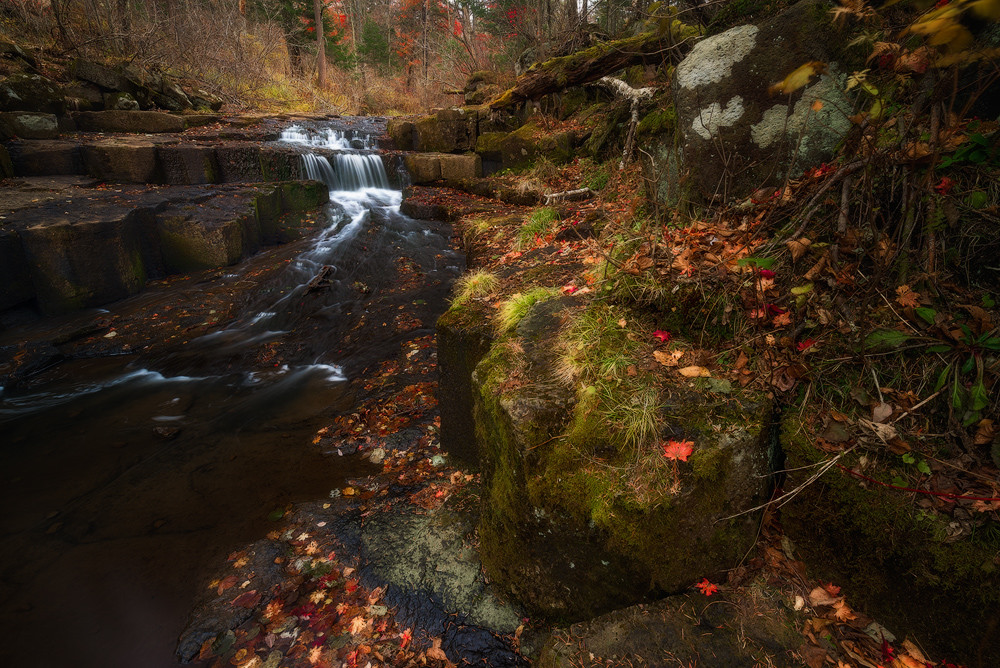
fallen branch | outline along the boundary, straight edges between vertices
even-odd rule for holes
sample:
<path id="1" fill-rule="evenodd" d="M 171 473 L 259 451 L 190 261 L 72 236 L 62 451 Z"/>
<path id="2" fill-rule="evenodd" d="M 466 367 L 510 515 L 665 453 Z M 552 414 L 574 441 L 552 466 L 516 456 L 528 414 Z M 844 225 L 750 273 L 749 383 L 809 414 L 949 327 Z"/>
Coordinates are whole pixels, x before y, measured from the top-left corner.
<path id="1" fill-rule="evenodd" d="M 576 201 L 589 199 L 597 194 L 588 187 L 544 195 L 544 204 L 547 206 L 560 201 Z"/>
<path id="2" fill-rule="evenodd" d="M 658 31 L 644 33 L 624 39 L 601 43 L 569 55 L 555 58 L 534 65 L 518 78 L 515 85 L 490 103 L 490 108 L 496 110 L 531 100 L 536 100 L 569 87 L 590 83 L 621 69 L 642 63 L 648 59 L 666 53 L 674 63 L 678 62 L 688 50 L 687 46 L 696 34 L 697 30 L 675 20 L 669 32 L 663 35 Z"/>
<path id="3" fill-rule="evenodd" d="M 652 87 L 633 88 L 623 81 L 616 78 L 605 76 L 598 80 L 596 84 L 608 89 L 616 96 L 630 100 L 630 122 L 626 140 L 619 166 L 619 171 L 623 170 L 626 164 L 630 159 L 633 148 L 636 128 L 638 123 L 640 105 L 643 100 L 650 98 L 656 93 L 657 89 Z"/>

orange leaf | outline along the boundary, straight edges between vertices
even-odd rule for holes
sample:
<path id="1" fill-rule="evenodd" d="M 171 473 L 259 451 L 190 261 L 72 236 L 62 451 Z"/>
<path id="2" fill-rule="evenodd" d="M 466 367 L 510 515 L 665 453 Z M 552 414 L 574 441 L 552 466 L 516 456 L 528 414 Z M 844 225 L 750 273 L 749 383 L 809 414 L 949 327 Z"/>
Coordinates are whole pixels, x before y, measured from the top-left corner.
<path id="1" fill-rule="evenodd" d="M 665 444 L 663 444 L 663 455 L 668 459 L 674 460 L 687 461 L 687 457 L 693 453 L 693 441 L 680 441 L 670 440 Z"/>
<path id="2" fill-rule="evenodd" d="M 710 377 L 711 374 L 707 368 L 700 366 L 688 366 L 678 370 L 681 375 L 689 378 L 700 377 Z"/>
<path id="3" fill-rule="evenodd" d="M 896 288 L 897 296 L 895 300 L 899 305 L 905 308 L 908 307 L 915 308 L 920 306 L 920 294 L 914 291 L 907 285 L 902 285 Z"/>

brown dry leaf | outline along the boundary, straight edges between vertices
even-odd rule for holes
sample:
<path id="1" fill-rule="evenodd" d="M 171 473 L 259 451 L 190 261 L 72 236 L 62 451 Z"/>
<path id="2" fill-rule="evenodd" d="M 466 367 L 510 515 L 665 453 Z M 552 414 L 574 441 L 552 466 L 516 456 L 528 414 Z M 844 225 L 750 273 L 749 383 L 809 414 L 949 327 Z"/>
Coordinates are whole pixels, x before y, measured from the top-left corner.
<path id="1" fill-rule="evenodd" d="M 741 372 L 747 364 L 749 360 L 746 354 L 741 351 L 736 361 L 734 369 Z"/>
<path id="2" fill-rule="evenodd" d="M 908 639 L 905 639 L 902 644 L 902 649 L 913 658 L 921 662 L 929 663 L 928 659 L 924 656 L 922 652 L 913 642 Z"/>
<path id="3" fill-rule="evenodd" d="M 825 588 L 819 586 L 810 591 L 809 596 L 809 601 L 812 606 L 829 606 L 833 605 L 840 599 L 831 595 Z"/>
<path id="4" fill-rule="evenodd" d="M 881 402 L 872 409 L 872 421 L 878 423 L 885 423 L 892 414 L 893 412 L 893 406 L 885 402 Z"/>
<path id="5" fill-rule="evenodd" d="M 806 236 L 795 240 L 790 240 L 785 243 L 791 253 L 793 261 L 797 260 L 803 256 L 807 252 L 808 248 L 811 244 L 811 242 Z"/>
<path id="6" fill-rule="evenodd" d="M 897 657 L 892 664 L 893 668 L 926 668 L 926 663 L 913 658 L 913 657 L 904 654 Z"/>
<path id="7" fill-rule="evenodd" d="M 833 604 L 834 610 L 834 614 L 837 620 L 844 622 L 856 619 L 857 617 L 843 599 L 840 599 Z"/>
<path id="8" fill-rule="evenodd" d="M 365 631 L 370 623 L 370 621 L 359 615 L 353 618 L 350 624 L 349 629 L 352 635 L 359 635 Z"/>
<path id="9" fill-rule="evenodd" d="M 916 308 L 920 306 L 920 294 L 914 291 L 907 285 L 902 285 L 896 288 L 897 297 L 894 299 L 899 305 L 905 308 L 907 307 Z"/>
<path id="10" fill-rule="evenodd" d="M 710 377 L 711 375 L 710 371 L 706 368 L 701 366 L 690 366 L 677 369 L 682 376 L 690 378 L 699 377 Z"/>
<path id="11" fill-rule="evenodd" d="M 858 423 L 869 429 L 879 437 L 884 442 L 888 444 L 898 438 L 898 434 L 895 428 L 891 425 L 872 422 L 864 419 L 859 419 Z"/>
<path id="12" fill-rule="evenodd" d="M 426 651 L 426 655 L 428 658 L 447 662 L 448 660 L 447 656 L 441 648 L 442 641 L 440 637 L 432 638 L 432 647 Z"/>
<path id="13" fill-rule="evenodd" d="M 684 354 L 682 350 L 664 351 L 655 350 L 653 354 L 655 360 L 662 365 L 668 367 L 674 367 L 678 366 L 679 360 Z"/>
<path id="14" fill-rule="evenodd" d="M 996 434 L 996 430 L 994 426 L 994 421 L 990 419 L 983 419 L 978 424 L 977 432 L 974 437 L 974 443 L 977 445 L 984 445 L 992 443 Z"/>
<path id="15" fill-rule="evenodd" d="M 810 668 L 822 668 L 827 658 L 827 652 L 823 649 L 819 647 L 809 645 L 799 649 L 803 662 Z"/>
<path id="16" fill-rule="evenodd" d="M 779 314 L 772 319 L 772 323 L 774 327 L 782 327 L 786 326 L 791 325 L 791 313 L 789 312 Z"/>

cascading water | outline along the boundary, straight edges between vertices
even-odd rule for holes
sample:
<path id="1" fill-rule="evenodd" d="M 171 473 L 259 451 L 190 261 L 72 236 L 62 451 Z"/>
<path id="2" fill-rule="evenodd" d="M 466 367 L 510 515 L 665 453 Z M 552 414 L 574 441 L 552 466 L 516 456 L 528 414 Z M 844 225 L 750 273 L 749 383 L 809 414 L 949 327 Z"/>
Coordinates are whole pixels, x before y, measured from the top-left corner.
<path id="1" fill-rule="evenodd" d="M 241 265 L 186 282 L 174 281 L 110 307 L 117 314 L 134 312 L 138 321 L 236 295 L 232 314 L 216 326 L 206 309 L 195 327 L 181 327 L 145 352 L 63 362 L 17 386 L 0 390 L 0 469 L 9 473 L 0 487 L 0 502 L 9 510 L 0 533 L 0 562 L 14 566 L 0 574 L 0 622 L 29 646 L 46 642 L 29 636 L 36 629 L 59 628 L 67 665 L 113 665 L 174 666 L 173 651 L 203 571 L 218 564 L 236 546 L 264 535 L 266 514 L 295 500 L 320 498 L 368 465 L 352 458 L 325 455 L 313 442 L 315 431 L 355 404 L 347 380 L 397 354 L 406 337 L 430 335 L 452 280 L 461 272 L 462 258 L 449 247 L 449 229 L 443 224 L 413 220 L 399 213 L 402 194 L 391 188 L 371 134 L 344 128 L 291 126 L 280 137 L 281 144 L 303 148 L 303 173 L 329 185 L 332 203 L 316 217 L 327 224 L 312 239 L 265 252 Z M 422 329 L 405 331 L 393 323 L 405 307 Z M 405 289 L 398 287 L 402 276 L 421 279 Z"/>

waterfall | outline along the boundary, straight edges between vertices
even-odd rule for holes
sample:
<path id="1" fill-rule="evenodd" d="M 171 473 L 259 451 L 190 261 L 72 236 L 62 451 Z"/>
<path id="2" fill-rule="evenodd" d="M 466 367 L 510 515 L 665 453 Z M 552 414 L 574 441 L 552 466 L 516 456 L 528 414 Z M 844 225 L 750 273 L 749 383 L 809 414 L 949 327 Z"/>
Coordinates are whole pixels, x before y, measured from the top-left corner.
<path id="1" fill-rule="evenodd" d="M 381 157 L 375 153 L 364 153 L 360 151 L 370 151 L 378 146 L 369 134 L 359 134 L 352 130 L 345 131 L 328 128 L 309 131 L 294 125 L 281 132 L 280 140 L 319 149 L 331 149 L 339 151 L 329 157 L 312 153 L 302 154 L 303 170 L 307 178 L 323 182 L 333 191 L 353 191 L 367 188 L 390 189 L 389 181 Z"/>

